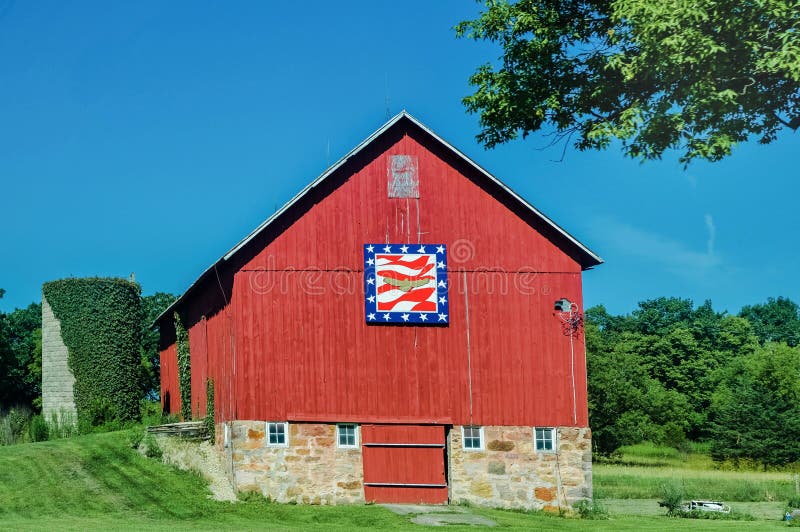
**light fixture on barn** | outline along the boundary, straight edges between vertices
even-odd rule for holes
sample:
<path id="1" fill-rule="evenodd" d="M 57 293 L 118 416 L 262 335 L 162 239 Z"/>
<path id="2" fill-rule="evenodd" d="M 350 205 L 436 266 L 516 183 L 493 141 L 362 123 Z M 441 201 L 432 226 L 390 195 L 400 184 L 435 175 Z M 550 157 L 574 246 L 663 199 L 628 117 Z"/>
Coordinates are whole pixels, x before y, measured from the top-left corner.
<path id="1" fill-rule="evenodd" d="M 569 336 L 571 357 L 571 378 L 573 401 L 573 424 L 577 427 L 577 405 L 575 379 L 574 344 L 574 339 L 583 325 L 584 318 L 582 313 L 578 311 L 578 305 L 569 301 L 567 298 L 562 298 L 555 301 L 554 305 L 554 309 L 561 321 L 563 335 Z"/>

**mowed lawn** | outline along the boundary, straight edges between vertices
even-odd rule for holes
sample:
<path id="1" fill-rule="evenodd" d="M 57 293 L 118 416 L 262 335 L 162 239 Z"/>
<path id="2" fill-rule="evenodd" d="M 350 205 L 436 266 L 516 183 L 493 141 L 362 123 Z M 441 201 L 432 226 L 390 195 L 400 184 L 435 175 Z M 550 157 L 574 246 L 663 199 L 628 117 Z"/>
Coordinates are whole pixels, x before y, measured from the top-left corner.
<path id="1" fill-rule="evenodd" d="M 324 530 L 383 529 L 419 530 L 424 528 L 377 505 L 337 506 L 333 507 L 273 504 L 258 502 L 223 503 L 211 500 L 204 481 L 194 474 L 183 472 L 141 456 L 130 448 L 126 432 L 115 432 L 49 442 L 0 447 L 0 530 L 72 530 L 99 529 L 129 530 L 133 529 L 206 530 L 217 529 Z M 493 518 L 502 529 L 525 530 L 724 530 L 742 529 L 773 530 L 784 526 L 778 519 L 743 522 L 670 519 L 660 515 L 625 515 L 612 510 L 612 518 L 604 521 L 588 521 L 542 514 L 471 508 L 472 512 Z M 447 526 L 448 530 L 472 530 L 476 527 Z M 595 480 L 603 483 L 604 473 L 599 470 Z"/>

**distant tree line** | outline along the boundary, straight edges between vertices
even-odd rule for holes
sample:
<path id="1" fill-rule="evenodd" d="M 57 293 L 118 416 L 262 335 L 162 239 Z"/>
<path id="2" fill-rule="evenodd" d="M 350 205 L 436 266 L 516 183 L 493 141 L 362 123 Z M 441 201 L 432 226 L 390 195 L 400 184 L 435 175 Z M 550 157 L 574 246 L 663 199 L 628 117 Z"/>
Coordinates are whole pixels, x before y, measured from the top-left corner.
<path id="1" fill-rule="evenodd" d="M 37 412 L 41 407 L 42 341 L 41 303 L 32 303 L 24 308 L 18 308 L 8 313 L 0 312 L 0 413 L 14 407 L 26 407 Z M 160 361 L 158 348 L 159 336 L 158 331 L 150 328 L 156 317 L 176 298 L 171 294 L 159 292 L 141 298 L 143 312 L 140 324 L 141 347 L 140 345 L 141 365 L 138 377 L 140 399 L 159 399 Z M 0 288 L 0 298 L 6 292 Z"/>
<path id="2" fill-rule="evenodd" d="M 590 421 L 596 452 L 609 454 L 621 446 L 646 441 L 680 448 L 690 441 L 709 441 L 713 458 L 735 462 L 746 459 L 770 466 L 800 462 L 800 310 L 794 301 L 780 297 L 763 303 L 744 307 L 737 316 L 715 311 L 710 300 L 695 308 L 691 299 L 661 298 L 641 302 L 629 315 L 618 316 L 610 315 L 602 305 L 587 309 L 585 326 L 587 355 Z"/>

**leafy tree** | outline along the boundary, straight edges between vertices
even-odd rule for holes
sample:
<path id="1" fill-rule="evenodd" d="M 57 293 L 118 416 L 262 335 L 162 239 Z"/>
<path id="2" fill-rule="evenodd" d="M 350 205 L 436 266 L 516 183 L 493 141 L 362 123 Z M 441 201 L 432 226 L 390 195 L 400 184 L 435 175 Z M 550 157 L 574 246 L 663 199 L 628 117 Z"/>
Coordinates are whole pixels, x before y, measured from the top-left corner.
<path id="1" fill-rule="evenodd" d="M 39 354 L 39 372 L 37 378 L 36 369 L 36 351 L 41 349 L 41 305 L 33 303 L 24 309 L 17 309 L 7 314 L 0 314 L 0 408 L 17 405 L 38 406 L 36 399 L 40 396 L 41 372 L 41 359 Z"/>
<path id="2" fill-rule="evenodd" d="M 800 3 L 788 0 L 698 0 L 691 2 L 662 2 L 655 0 L 485 0 L 486 8 L 478 18 L 458 23 L 455 34 L 501 44 L 503 51 L 499 65 L 481 65 L 469 79 L 476 92 L 463 100 L 469 112 L 479 113 L 482 130 L 477 138 L 487 147 L 552 127 L 554 143 L 575 137 L 574 146 L 580 150 L 605 148 L 616 138 L 627 156 L 644 160 L 660 158 L 667 149 L 678 150 L 685 165 L 697 158 L 716 161 L 730 154 L 734 145 L 755 136 L 761 144 L 771 143 L 782 129 L 798 130 L 800 118 L 800 41 L 797 37 Z"/>
<path id="3" fill-rule="evenodd" d="M 755 332 L 762 344 L 768 342 L 784 342 L 791 346 L 800 345 L 800 308 L 798 304 L 786 298 L 780 297 L 776 298 L 768 298 L 767 303 L 743 307 L 739 315 L 750 321 Z"/>
<path id="4" fill-rule="evenodd" d="M 800 434 L 800 347 L 792 348 L 784 344 L 767 344 L 748 356 L 737 360 L 729 368 L 713 399 L 711 428 L 712 440 L 711 455 L 717 460 L 731 460 L 736 462 L 744 458 L 756 460 L 766 466 L 783 465 L 800 461 L 800 439 L 795 435 Z"/>
<path id="5" fill-rule="evenodd" d="M 33 406 L 39 404 L 36 400 L 41 394 L 41 303 L 31 303 L 28 307 L 21 309 L 16 309 L 6 316 L 9 325 L 10 337 L 10 344 L 15 360 L 15 371 L 18 381 L 16 394 L 18 403 Z M 37 348 L 39 352 L 37 369 Z"/>
<path id="6" fill-rule="evenodd" d="M 155 320 L 176 298 L 172 293 L 157 292 L 151 295 L 142 297 L 143 317 L 141 329 L 142 344 L 141 348 L 142 368 L 142 389 L 144 397 L 154 400 L 159 399 L 160 381 L 159 331 L 151 328 Z"/>
<path id="7" fill-rule="evenodd" d="M 15 387 L 13 371 L 15 367 L 15 362 L 12 350 L 10 346 L 10 331 L 6 316 L 3 312 L 0 312 L 0 409 L 11 405 L 13 400 Z M 0 297 L 1 299 L 5 291 L 0 288 Z"/>
<path id="8" fill-rule="evenodd" d="M 595 323 L 587 322 L 586 330 L 590 424 L 593 429 L 593 440 L 596 450 L 602 453 L 609 453 L 622 445 L 650 441 L 661 444 L 678 445 L 685 439 L 685 434 L 689 427 L 686 415 L 690 408 L 686 398 L 677 391 L 665 389 L 659 381 L 651 377 L 637 353 L 636 333 L 624 333 L 611 345 L 604 342 Z"/>
<path id="9" fill-rule="evenodd" d="M 709 436 L 708 414 L 713 395 L 731 362 L 754 352 L 758 345 L 749 322 L 745 319 L 716 312 L 709 300 L 695 308 L 691 300 L 662 297 L 640 302 L 637 309 L 627 316 L 612 316 L 602 307 L 589 308 L 586 313 L 586 341 L 589 370 L 590 414 L 593 430 L 601 439 L 600 445 L 607 450 L 615 445 L 637 442 L 636 438 L 641 437 L 656 442 L 672 441 L 680 443 L 683 438 L 700 439 Z M 664 396 L 669 399 L 670 408 L 665 407 Z"/>

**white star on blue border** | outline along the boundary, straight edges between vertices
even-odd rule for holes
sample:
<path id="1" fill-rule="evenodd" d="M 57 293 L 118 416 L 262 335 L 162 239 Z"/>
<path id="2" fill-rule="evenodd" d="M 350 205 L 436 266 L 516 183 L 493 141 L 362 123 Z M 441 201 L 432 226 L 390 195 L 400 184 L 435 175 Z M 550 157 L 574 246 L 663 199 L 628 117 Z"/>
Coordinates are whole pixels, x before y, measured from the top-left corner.
<path id="1" fill-rule="evenodd" d="M 441 326 L 449 324 L 449 303 L 447 295 L 448 289 L 447 253 L 445 244 L 387 244 L 371 243 L 364 245 L 364 283 L 365 323 L 378 325 L 391 324 Z M 377 264 L 376 255 L 383 254 L 401 255 L 406 254 L 416 255 L 421 254 L 434 255 L 434 268 L 427 273 L 434 276 L 436 309 L 428 312 L 414 311 L 401 311 L 397 312 L 378 310 L 377 285 Z"/>

